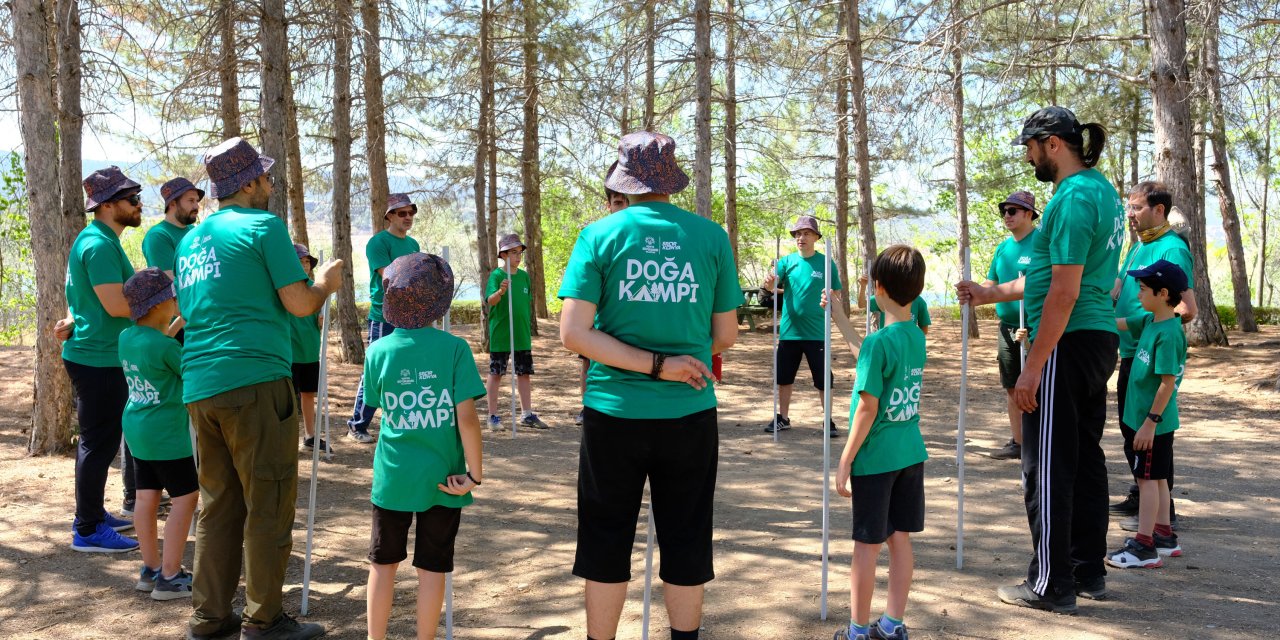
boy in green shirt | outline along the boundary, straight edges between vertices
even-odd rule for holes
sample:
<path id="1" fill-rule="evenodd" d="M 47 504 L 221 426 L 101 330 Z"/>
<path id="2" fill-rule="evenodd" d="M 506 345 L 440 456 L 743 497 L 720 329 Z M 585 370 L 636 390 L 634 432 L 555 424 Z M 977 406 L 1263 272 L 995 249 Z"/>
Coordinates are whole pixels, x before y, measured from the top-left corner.
<path id="1" fill-rule="evenodd" d="M 316 430 L 316 399 L 319 383 L 319 365 L 321 342 L 321 313 L 317 313 L 305 316 L 289 316 L 292 353 L 292 377 L 299 400 L 304 429 L 303 451 L 310 453 L 315 445 Z M 313 271 L 318 262 L 305 245 L 294 243 L 294 249 L 307 276 L 308 285 L 313 284 Z M 332 445 L 321 438 L 320 447 L 323 452 L 332 453 Z"/>
<path id="2" fill-rule="evenodd" d="M 453 570 L 454 545 L 460 522 L 461 508 L 472 503 L 471 490 L 482 483 L 482 434 L 474 403 L 484 392 L 470 348 L 465 340 L 430 326 L 448 310 L 453 296 L 454 278 L 448 263 L 438 256 L 416 253 L 396 259 L 384 272 L 384 316 L 397 330 L 369 347 L 364 366 L 366 404 L 383 410 L 382 427 L 375 452 L 371 499 L 373 507 L 367 604 L 367 638 L 385 639 L 393 600 L 397 567 L 407 556 L 408 530 L 416 515 L 417 523 L 413 564 L 419 576 L 417 638 L 434 638 L 444 596 L 445 574 Z"/>
<path id="3" fill-rule="evenodd" d="M 177 341 L 165 333 L 178 310 L 172 278 L 155 266 L 135 273 L 122 287 L 135 325 L 124 330 L 119 336 L 118 355 L 129 389 L 129 400 L 122 419 L 125 440 L 132 451 L 137 487 L 134 522 L 143 561 L 136 588 L 150 593 L 153 600 L 171 600 L 192 597 L 192 574 L 182 569 L 181 563 L 197 500 L 199 486 L 188 424 L 188 413 L 182 401 L 181 348 Z M 157 514 L 162 490 L 167 490 L 172 501 L 164 532 L 163 555 L 157 548 Z"/>
<path id="4" fill-rule="evenodd" d="M 531 396 L 531 378 L 534 368 L 531 350 L 530 281 L 528 273 L 518 268 L 526 247 L 516 234 L 506 234 L 499 240 L 498 255 L 505 264 L 491 273 L 486 286 L 486 302 L 489 312 L 490 359 L 486 390 L 490 428 L 495 431 L 502 429 L 503 421 L 498 415 L 498 387 L 507 371 L 508 361 L 514 350 L 514 369 L 523 417 L 519 425 L 539 429 L 548 429 L 547 425 L 532 411 Z"/>
<path id="5" fill-rule="evenodd" d="M 1178 265 L 1166 260 L 1159 260 L 1145 268 L 1127 271 L 1140 285 L 1138 298 L 1144 313 L 1116 320 L 1117 327 L 1138 340 L 1126 391 L 1127 401 L 1122 423 L 1126 458 L 1139 488 L 1139 527 L 1135 537 L 1126 539 L 1123 547 L 1107 556 L 1107 563 L 1118 568 L 1154 568 L 1162 566 L 1161 556 L 1181 556 L 1182 552 L 1171 526 L 1168 479 L 1172 473 L 1174 432 L 1178 429 L 1177 389 L 1184 372 L 1187 346 L 1181 320 L 1174 311 L 1188 287 L 1188 277 Z"/>
<path id="6" fill-rule="evenodd" d="M 909 307 L 923 289 L 925 270 L 923 255 L 907 245 L 894 245 L 884 250 L 875 260 L 870 271 L 887 316 L 887 324 L 864 339 L 858 354 L 857 376 L 853 393 L 850 434 L 837 468 L 836 491 L 843 497 L 852 498 L 854 551 L 851 566 L 850 623 L 836 632 L 835 640 L 906 639 L 908 634 L 903 621 L 914 563 L 910 534 L 924 530 L 924 462 L 928 457 L 919 426 L 919 404 L 923 371 L 926 359 L 925 335 L 911 319 Z M 875 582 L 875 568 L 882 543 L 889 546 L 889 590 L 885 611 L 876 624 L 870 624 L 870 608 Z"/>

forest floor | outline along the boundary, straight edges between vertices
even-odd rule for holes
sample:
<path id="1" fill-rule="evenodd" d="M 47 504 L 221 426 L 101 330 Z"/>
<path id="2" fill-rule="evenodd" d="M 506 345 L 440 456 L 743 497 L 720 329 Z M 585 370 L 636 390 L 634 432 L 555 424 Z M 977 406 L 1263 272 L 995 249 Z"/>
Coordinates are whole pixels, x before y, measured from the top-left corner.
<path id="1" fill-rule="evenodd" d="M 1177 437 L 1177 499 L 1185 557 L 1168 560 L 1160 570 L 1110 570 L 1108 601 L 1080 601 L 1080 616 L 1068 617 L 1001 605 L 995 587 L 1022 581 L 1031 548 L 1016 463 L 984 456 L 1008 440 L 1004 393 L 997 384 L 994 323 L 986 322 L 971 354 L 965 497 L 965 568 L 956 570 L 956 431 L 960 351 L 958 324 L 941 320 L 930 335 L 921 424 L 928 446 L 926 531 L 915 536 L 916 570 L 906 621 L 914 638 L 1274 638 L 1280 625 L 1280 441 L 1280 395 L 1254 386 L 1280 374 L 1280 328 L 1267 326 L 1261 334 L 1231 333 L 1232 347 L 1192 349 L 1180 395 L 1183 426 Z M 761 429 L 770 417 L 770 332 L 744 332 L 727 358 L 724 382 L 719 386 L 721 447 L 715 519 L 716 580 L 708 585 L 702 638 L 824 639 L 848 619 L 849 505 L 832 492 L 829 620 L 819 621 L 822 465 L 821 408 L 819 394 L 800 384 L 789 430 L 776 445 Z M 585 637 L 581 582 L 570 574 L 575 545 L 578 432 L 571 419 L 580 408 L 576 359 L 558 344 L 555 322 L 544 322 L 537 340 L 536 408 L 553 429 L 508 434 L 485 432 L 485 484 L 465 513 L 457 547 L 455 638 L 546 640 Z M 0 638 L 181 638 L 189 604 L 155 602 L 133 589 L 139 555 L 78 554 L 69 550 L 74 458 L 27 456 L 32 350 L 0 349 Z M 372 448 L 338 437 L 334 460 L 320 464 L 310 616 L 337 638 L 363 638 Z M 310 456 L 300 456 L 300 483 L 294 550 L 285 586 L 286 610 L 299 612 Z M 633 556 L 633 581 L 618 638 L 640 639 L 644 514 Z M 358 367 L 334 364 L 330 372 L 334 433 L 341 433 L 358 380 Z M 391 637 L 413 636 L 413 569 L 405 562 L 400 571 Z M 1118 429 L 1112 417 L 1104 436 L 1112 496 L 1120 496 L 1128 485 Z M 847 421 L 852 358 L 838 354 L 834 409 L 838 424 Z M 883 556 L 872 615 L 884 610 L 885 566 Z M 654 638 L 667 638 L 665 612 L 659 604 L 653 611 Z M 111 472 L 108 508 L 119 507 L 120 476 Z M 1113 519 L 1108 546 L 1117 548 L 1125 537 Z M 832 441 L 831 455 L 837 459 L 844 439 Z M 655 581 L 655 606 L 662 602 L 662 586 Z M 475 340 L 475 326 L 455 329 Z"/>

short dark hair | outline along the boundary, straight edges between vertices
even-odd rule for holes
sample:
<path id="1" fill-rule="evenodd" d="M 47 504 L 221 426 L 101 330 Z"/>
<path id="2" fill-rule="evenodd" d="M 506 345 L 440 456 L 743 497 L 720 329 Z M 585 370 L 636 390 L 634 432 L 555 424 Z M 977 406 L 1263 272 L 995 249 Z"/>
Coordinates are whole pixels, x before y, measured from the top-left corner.
<path id="1" fill-rule="evenodd" d="M 1146 286 L 1154 292 L 1164 290 L 1168 292 L 1167 304 L 1171 307 L 1177 307 L 1182 301 L 1183 292 L 1175 292 L 1167 287 L 1158 277 L 1148 277 L 1146 278 L 1136 278 L 1139 282 Z"/>
<path id="2" fill-rule="evenodd" d="M 610 202 L 616 196 L 623 196 L 625 200 L 626 195 L 611 189 L 606 186 L 604 189 L 605 201 Z"/>
<path id="3" fill-rule="evenodd" d="M 874 281 L 884 288 L 887 295 L 895 302 L 904 306 L 911 304 L 923 290 L 926 268 L 923 256 L 919 251 L 909 245 L 897 244 L 884 249 L 872 263 L 871 276 Z"/>
<path id="4" fill-rule="evenodd" d="M 1144 181 L 1136 184 L 1129 192 L 1129 196 L 1144 196 L 1147 206 L 1154 207 L 1158 205 L 1163 205 L 1164 209 L 1164 215 L 1167 217 L 1172 207 L 1172 195 L 1169 189 L 1163 182 L 1157 181 Z"/>

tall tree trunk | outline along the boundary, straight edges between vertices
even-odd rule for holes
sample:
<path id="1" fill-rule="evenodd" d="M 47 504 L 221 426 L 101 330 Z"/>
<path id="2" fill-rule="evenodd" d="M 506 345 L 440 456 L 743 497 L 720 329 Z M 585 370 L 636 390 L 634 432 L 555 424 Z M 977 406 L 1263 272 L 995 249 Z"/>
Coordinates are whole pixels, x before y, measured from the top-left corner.
<path id="1" fill-rule="evenodd" d="M 1263 306 L 1263 295 L 1266 288 L 1265 274 L 1267 266 L 1268 206 L 1268 198 L 1270 189 L 1271 169 L 1271 124 L 1272 120 L 1271 103 L 1271 97 L 1268 90 L 1265 97 L 1267 111 L 1265 118 L 1263 142 L 1264 146 L 1262 173 L 1263 182 L 1262 201 L 1260 215 L 1260 228 L 1261 232 L 1257 286 L 1258 290 L 1258 306 Z"/>
<path id="2" fill-rule="evenodd" d="M 656 8 L 657 2 L 647 0 L 644 4 L 645 20 L 645 85 L 643 125 L 645 131 L 653 131 L 655 126 L 656 64 L 656 41 L 657 37 L 656 16 Z"/>
<path id="3" fill-rule="evenodd" d="M 352 265 L 352 224 L 350 194 L 351 170 L 351 79 L 353 36 L 353 9 L 351 0 L 334 0 L 334 70 L 332 143 L 333 161 L 333 201 L 331 239 L 335 258 L 343 260 L 346 265 Z M 342 281 L 336 297 L 336 305 L 342 362 L 354 364 L 363 362 L 364 348 L 354 294 L 355 286 L 353 269 L 342 269 Z"/>
<path id="4" fill-rule="evenodd" d="M 286 126 L 284 88 L 288 81 L 287 64 L 287 31 L 284 0 L 263 0 L 260 40 L 262 75 L 261 104 L 261 139 L 263 154 L 278 160 L 286 160 L 285 132 Z M 288 186 L 286 166 L 284 162 L 277 162 L 269 171 L 276 184 L 270 195 L 268 209 L 287 223 L 287 194 Z"/>
<path id="5" fill-rule="evenodd" d="M 491 106 L 492 97 L 486 89 L 492 70 L 490 42 L 491 17 L 489 12 L 490 0 L 481 0 L 479 37 L 480 63 L 480 98 L 478 110 L 473 184 L 477 241 L 476 247 L 478 274 L 477 282 L 482 292 L 496 261 L 495 248 L 491 243 L 486 204 L 487 188 L 487 177 L 486 170 L 490 128 L 488 122 Z M 487 351 L 489 347 L 488 321 L 489 306 L 481 302 L 482 315 L 480 330 L 482 351 Z"/>
<path id="6" fill-rule="evenodd" d="M 295 93 L 290 70 L 288 80 L 285 85 L 287 170 L 288 175 L 287 196 L 293 238 L 295 242 L 310 246 L 305 207 L 305 192 L 298 121 L 298 110 L 295 98 Z M 350 51 L 348 47 L 347 75 L 350 73 Z"/>
<path id="7" fill-rule="evenodd" d="M 730 242 L 736 268 L 739 263 L 739 224 L 737 212 L 737 141 L 736 54 L 736 24 L 734 0 L 725 0 L 725 29 L 726 33 L 725 54 L 725 191 L 725 223 Z"/>
<path id="8" fill-rule="evenodd" d="M 711 218 L 712 197 L 711 174 L 711 141 L 710 120 L 712 83 L 711 78 L 712 53 L 710 39 L 710 0 L 694 0 L 694 18 L 695 36 L 694 41 L 696 106 L 694 127 L 696 140 L 694 173 L 696 208 L 696 213 L 705 218 Z"/>
<path id="9" fill-rule="evenodd" d="M 1198 197 L 1193 153 L 1194 147 L 1193 124 L 1190 101 L 1190 84 L 1186 47 L 1187 35 L 1185 18 L 1186 8 L 1184 0 L 1148 0 L 1148 18 L 1152 64 L 1149 84 L 1152 96 L 1156 176 L 1169 187 L 1175 204 L 1182 209 L 1187 218 L 1190 230 L 1190 247 L 1194 264 L 1193 277 L 1197 306 L 1201 310 L 1186 328 L 1189 343 L 1196 346 L 1227 344 L 1227 338 L 1216 312 L 1206 261 L 1205 219 Z"/>
<path id="10" fill-rule="evenodd" d="M 57 13 L 58 107 L 58 129 L 60 148 L 61 211 L 65 227 L 66 253 L 86 223 L 85 204 L 81 180 L 82 166 L 82 137 L 83 115 L 81 104 L 81 30 L 80 13 L 77 0 L 63 0 L 56 4 Z"/>
<path id="11" fill-rule="evenodd" d="M 837 49 L 835 69 L 836 81 L 835 119 L 836 129 L 836 162 L 834 174 L 835 211 L 837 236 L 836 243 L 836 263 L 844 279 L 846 294 L 841 298 L 844 311 L 849 314 L 853 297 L 857 290 L 854 285 L 858 279 L 849 268 L 849 171 L 849 103 L 848 54 Z M 840 3 L 837 13 L 837 40 L 845 35 L 846 14 L 846 3 Z"/>
<path id="12" fill-rule="evenodd" d="M 858 193 L 858 213 L 863 255 L 863 270 L 868 269 L 877 254 L 871 186 L 867 113 L 861 36 L 860 31 L 860 0 L 847 0 L 846 8 L 847 30 L 847 51 L 849 62 L 851 101 L 850 107 L 853 123 L 853 134 L 855 175 Z M 851 283 L 857 278 L 850 278 Z"/>
<path id="13" fill-rule="evenodd" d="M 380 11 L 379 0 L 364 0 L 361 6 L 361 17 L 364 29 L 363 34 L 364 85 L 366 130 L 366 152 L 371 202 L 371 232 L 376 233 L 386 228 L 387 223 L 384 217 L 389 196 L 389 186 L 385 142 L 386 132 L 383 81 L 380 53 L 381 42 L 380 33 Z"/>
<path id="14" fill-rule="evenodd" d="M 1206 88 L 1212 123 L 1211 141 L 1214 157 L 1212 165 L 1224 231 L 1226 236 L 1237 322 L 1243 332 L 1258 332 L 1250 296 L 1247 268 L 1235 195 L 1230 178 L 1229 153 L 1227 148 L 1225 115 L 1220 77 L 1219 38 L 1221 3 L 1217 1 L 1210 0 L 1205 28 L 1204 65 L 1201 74 Z"/>
<path id="15" fill-rule="evenodd" d="M 238 53 L 236 45 L 236 0 L 220 0 L 218 12 L 218 23 L 221 49 L 219 69 L 220 95 L 220 115 L 222 122 L 224 139 L 241 136 L 239 100 L 238 65 Z"/>
<path id="16" fill-rule="evenodd" d="M 957 209 L 960 232 L 958 252 L 959 263 L 969 271 L 961 275 L 967 279 L 972 277 L 972 265 L 967 263 L 971 261 L 966 162 L 964 115 L 965 96 L 963 82 L 963 55 L 961 43 L 963 37 L 960 0 L 953 0 L 951 8 L 952 33 L 951 42 L 953 121 L 953 136 L 954 154 L 953 159 Z M 971 338 L 979 337 L 978 326 L 973 313 L 969 313 L 967 330 Z M 1051 87 L 1056 91 L 1056 80 Z M 1057 78 L 1055 73 L 1051 78 Z"/>
<path id="17" fill-rule="evenodd" d="M 525 94 L 523 107 L 524 127 L 521 158 L 522 178 L 522 211 L 525 230 L 525 241 L 528 247 L 526 265 L 531 279 L 533 312 L 532 316 L 535 328 L 538 317 L 549 318 L 546 295 L 546 286 L 542 250 L 539 135 L 539 94 L 538 79 L 540 48 L 538 39 L 539 31 L 538 7 L 536 0 L 524 0 L 523 8 L 524 32 L 523 52 L 524 60 L 523 79 Z"/>
<path id="18" fill-rule="evenodd" d="M 52 80 L 54 76 L 49 53 L 49 16 L 45 13 L 47 4 L 39 0 L 14 0 L 12 4 L 13 36 L 26 188 L 29 207 L 32 255 L 41 257 L 33 262 L 37 289 L 36 316 L 36 362 L 28 453 L 51 454 L 69 450 L 73 439 L 71 387 L 61 359 L 61 346 L 53 335 L 52 328 L 56 321 L 66 316 L 65 275 L 69 246 L 66 242 L 66 224 L 63 219 L 58 160 L 58 141 Z"/>
<path id="19" fill-rule="evenodd" d="M 1135 91 L 1131 117 L 1129 148 L 1130 189 L 1139 183 L 1139 128 L 1142 121 L 1141 106 L 1141 95 L 1140 91 Z M 1130 228 L 1128 232 L 1130 245 L 1139 241 L 1136 229 Z"/>

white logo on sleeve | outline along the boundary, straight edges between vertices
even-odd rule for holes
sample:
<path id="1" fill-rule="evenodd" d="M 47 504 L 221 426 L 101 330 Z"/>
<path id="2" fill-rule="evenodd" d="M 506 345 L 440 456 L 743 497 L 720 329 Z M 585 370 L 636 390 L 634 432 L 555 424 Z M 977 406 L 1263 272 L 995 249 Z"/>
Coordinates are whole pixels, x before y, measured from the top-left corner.
<path id="1" fill-rule="evenodd" d="M 677 263 L 674 258 L 667 258 L 662 261 L 629 259 L 626 262 L 625 277 L 619 281 L 618 300 L 637 302 L 681 302 L 698 303 L 697 296 L 700 285 L 696 282 L 691 263 Z"/>

